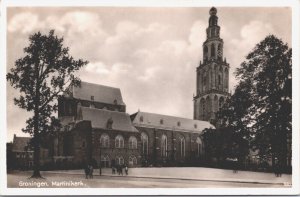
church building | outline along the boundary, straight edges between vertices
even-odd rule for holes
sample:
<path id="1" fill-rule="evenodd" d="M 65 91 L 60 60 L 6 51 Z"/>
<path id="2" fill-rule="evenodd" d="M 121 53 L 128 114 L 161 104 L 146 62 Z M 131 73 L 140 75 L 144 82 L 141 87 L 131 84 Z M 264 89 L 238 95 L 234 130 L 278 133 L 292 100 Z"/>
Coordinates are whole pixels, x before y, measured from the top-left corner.
<path id="1" fill-rule="evenodd" d="M 63 126 L 57 136 L 52 139 L 49 153 L 52 158 L 52 166 L 59 166 L 77 168 L 92 162 L 95 166 L 108 167 L 116 165 L 128 165 L 129 167 L 144 166 L 200 166 L 205 157 L 205 146 L 203 142 L 202 135 L 203 130 L 207 128 L 216 128 L 212 123 L 216 119 L 215 114 L 223 104 L 229 95 L 228 90 L 228 81 L 229 65 L 223 57 L 223 41 L 220 37 L 220 28 L 218 24 L 217 10 L 213 6 L 210 10 L 209 26 L 206 30 L 207 38 L 203 45 L 203 60 L 197 68 L 197 80 L 196 89 L 197 93 L 194 97 L 194 119 L 185 118 L 139 111 L 131 115 L 126 112 L 126 105 L 122 97 L 120 89 L 116 88 L 84 82 L 78 87 L 70 86 L 66 94 L 58 100 L 58 116 Z"/>
<path id="2" fill-rule="evenodd" d="M 194 119 L 184 118 L 139 111 L 131 115 L 126 113 L 126 106 L 122 98 L 120 89 L 111 87 L 82 82 L 80 87 L 70 87 L 69 93 L 59 100 L 58 116 L 65 127 L 58 138 L 54 142 L 54 160 L 66 160 L 79 165 L 89 161 L 104 167 L 109 167 L 120 164 L 121 165 L 126 164 L 130 166 L 177 166 L 200 165 L 204 158 L 204 150 L 205 148 L 201 134 L 205 128 L 216 128 L 211 124 L 216 119 L 215 114 L 223 104 L 229 95 L 228 90 L 228 81 L 229 65 L 223 57 L 223 41 L 220 37 L 220 28 L 218 24 L 217 10 L 213 6 L 210 10 L 209 26 L 206 30 L 207 38 L 203 45 L 203 60 L 197 68 L 197 82 L 196 87 L 197 93 L 194 99 Z"/>
<path id="3" fill-rule="evenodd" d="M 71 87 L 67 94 L 58 101 L 58 114 L 63 127 L 53 144 L 53 157 L 54 163 L 70 163 L 74 166 L 82 166 L 88 162 L 97 165 L 101 164 L 101 167 L 110 167 L 116 165 L 129 165 L 130 167 L 141 166 L 171 166 L 200 164 L 204 156 L 204 146 L 201 134 L 205 128 L 215 128 L 209 122 L 178 117 L 170 116 L 139 111 L 131 115 L 126 113 L 126 106 L 122 98 L 120 89 L 101 85 L 93 84 L 85 82 L 81 82 L 81 87 Z"/>

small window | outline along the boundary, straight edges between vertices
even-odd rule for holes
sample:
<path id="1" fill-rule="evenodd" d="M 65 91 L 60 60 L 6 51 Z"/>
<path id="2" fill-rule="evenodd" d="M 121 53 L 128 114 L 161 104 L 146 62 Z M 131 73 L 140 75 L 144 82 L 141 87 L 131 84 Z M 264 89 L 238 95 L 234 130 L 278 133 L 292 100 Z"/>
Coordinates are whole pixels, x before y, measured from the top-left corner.
<path id="1" fill-rule="evenodd" d="M 197 128 L 197 124 L 194 124 L 194 128 L 196 129 Z"/>
<path id="2" fill-rule="evenodd" d="M 110 117 L 107 121 L 106 129 L 107 128 L 108 129 L 112 129 L 113 121 L 114 120 Z"/>
<path id="3" fill-rule="evenodd" d="M 84 140 L 82 143 L 82 148 L 85 148 L 86 145 Z"/>
<path id="4" fill-rule="evenodd" d="M 160 121 L 160 124 L 163 124 L 164 123 L 162 118 Z"/>
<path id="5" fill-rule="evenodd" d="M 181 124 L 179 120 L 177 123 L 177 127 L 178 125 L 180 128 Z"/>
<path id="6" fill-rule="evenodd" d="M 143 122 L 143 116 L 140 117 L 140 122 Z"/>
<path id="7" fill-rule="evenodd" d="M 91 96 L 91 100 L 94 101 L 94 96 Z"/>
<path id="8" fill-rule="evenodd" d="M 118 103 L 116 99 L 114 101 L 115 106 L 116 105 L 118 104 Z"/>

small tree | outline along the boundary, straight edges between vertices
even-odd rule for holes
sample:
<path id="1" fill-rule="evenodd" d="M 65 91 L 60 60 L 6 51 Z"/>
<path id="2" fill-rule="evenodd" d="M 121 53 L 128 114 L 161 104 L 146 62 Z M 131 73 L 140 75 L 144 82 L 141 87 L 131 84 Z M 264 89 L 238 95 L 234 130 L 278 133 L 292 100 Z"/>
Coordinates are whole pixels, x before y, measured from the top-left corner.
<path id="1" fill-rule="evenodd" d="M 23 132 L 28 133 L 33 136 L 32 143 L 34 150 L 34 171 L 32 177 L 40 178 L 40 153 L 41 137 L 45 134 L 51 134 L 58 130 L 60 126 L 59 120 L 53 115 L 57 110 L 57 104 L 55 101 L 65 92 L 69 86 L 76 86 L 80 85 L 80 79 L 73 74 L 89 62 L 81 60 L 83 59 L 76 60 L 71 56 L 69 54 L 69 48 L 63 47 L 63 38 L 59 38 L 54 34 L 54 30 L 51 30 L 48 35 L 43 35 L 39 32 L 34 34 L 29 37 L 29 46 L 24 48 L 25 56 L 19 59 L 15 62 L 15 67 L 11 69 L 7 75 L 7 79 L 10 83 L 12 87 L 19 90 L 20 94 L 19 98 L 14 98 L 14 103 L 21 108 L 33 113 L 33 116 L 26 121 L 26 128 L 21 129 Z"/>

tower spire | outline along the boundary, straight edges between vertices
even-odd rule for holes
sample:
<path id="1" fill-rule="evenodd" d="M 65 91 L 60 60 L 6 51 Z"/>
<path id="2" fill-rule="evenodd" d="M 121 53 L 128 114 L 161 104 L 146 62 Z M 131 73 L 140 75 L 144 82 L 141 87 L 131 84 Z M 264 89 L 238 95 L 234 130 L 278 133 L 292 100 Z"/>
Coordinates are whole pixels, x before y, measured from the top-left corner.
<path id="1" fill-rule="evenodd" d="M 214 7 L 212 7 L 209 12 L 210 15 L 209 20 L 209 25 L 206 31 L 207 31 L 207 39 L 215 38 L 219 38 L 220 32 L 220 26 L 219 28 L 218 24 L 217 9 Z"/>
<path id="2" fill-rule="evenodd" d="M 203 44 L 203 62 L 197 68 L 197 76 L 196 95 L 194 98 L 194 118 L 200 120 L 210 121 L 214 122 L 217 118 L 215 114 L 223 104 L 226 99 L 229 95 L 228 91 L 229 73 L 229 64 L 225 62 L 227 60 L 223 58 L 223 41 L 220 37 L 220 27 L 218 24 L 217 8 L 213 7 L 209 11 L 209 15 L 208 26 L 206 30 L 207 37 Z"/>

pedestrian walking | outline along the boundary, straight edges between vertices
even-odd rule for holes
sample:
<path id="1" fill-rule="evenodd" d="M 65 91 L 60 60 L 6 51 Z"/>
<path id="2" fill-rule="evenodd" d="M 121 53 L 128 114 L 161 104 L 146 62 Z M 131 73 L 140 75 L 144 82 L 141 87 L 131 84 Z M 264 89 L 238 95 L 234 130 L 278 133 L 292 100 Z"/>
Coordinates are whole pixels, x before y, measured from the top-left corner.
<path id="1" fill-rule="evenodd" d="M 119 176 L 120 174 L 120 166 L 118 165 L 117 164 L 116 169 Z"/>
<path id="2" fill-rule="evenodd" d="M 123 177 L 123 173 L 122 166 L 120 165 L 118 165 L 117 168 L 118 175 L 122 175 Z"/>
<path id="3" fill-rule="evenodd" d="M 112 167 L 112 174 L 113 174 L 117 173 L 116 172 L 115 173 L 116 169 L 113 165 Z"/>
<path id="4" fill-rule="evenodd" d="M 85 175 L 86 175 L 86 179 L 90 178 L 89 177 L 89 165 L 86 165 L 84 169 Z"/>
<path id="5" fill-rule="evenodd" d="M 89 176 L 92 180 L 93 178 L 93 167 L 94 166 L 90 165 L 89 170 Z"/>
<path id="6" fill-rule="evenodd" d="M 128 174 L 128 168 L 126 164 L 125 166 L 125 172 L 127 176 Z"/>

